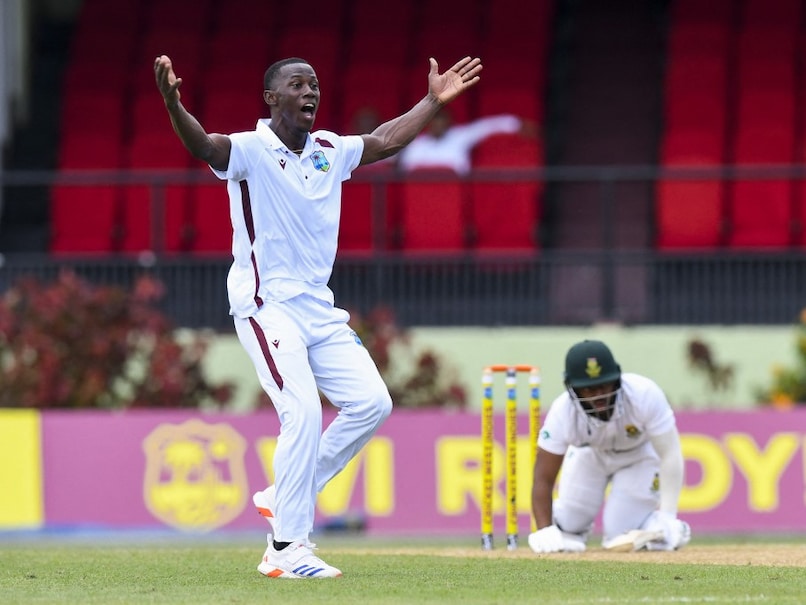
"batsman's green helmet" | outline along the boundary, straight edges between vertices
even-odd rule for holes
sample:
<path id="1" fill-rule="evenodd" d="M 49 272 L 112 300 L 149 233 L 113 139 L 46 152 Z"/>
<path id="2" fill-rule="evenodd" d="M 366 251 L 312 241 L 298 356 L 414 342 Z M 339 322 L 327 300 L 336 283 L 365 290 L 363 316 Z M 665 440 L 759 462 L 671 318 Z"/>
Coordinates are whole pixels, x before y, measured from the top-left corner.
<path id="1" fill-rule="evenodd" d="M 621 368 L 616 362 L 611 351 L 603 342 L 595 340 L 585 340 L 572 346 L 566 354 L 564 380 L 567 387 L 574 388 L 584 388 L 619 381 L 621 376 Z"/>

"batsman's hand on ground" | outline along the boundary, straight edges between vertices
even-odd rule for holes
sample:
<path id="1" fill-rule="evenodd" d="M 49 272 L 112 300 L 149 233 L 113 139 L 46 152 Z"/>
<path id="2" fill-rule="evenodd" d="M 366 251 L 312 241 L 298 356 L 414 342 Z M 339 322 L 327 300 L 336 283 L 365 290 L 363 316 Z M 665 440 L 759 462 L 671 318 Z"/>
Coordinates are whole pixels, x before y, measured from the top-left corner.
<path id="1" fill-rule="evenodd" d="M 481 59 L 467 56 L 456 63 L 450 68 L 440 75 L 437 61 L 433 58 L 429 58 L 430 66 L 430 71 L 428 76 L 429 88 L 430 93 L 442 104 L 448 103 L 481 80 L 479 74 L 482 69 Z"/>
<path id="2" fill-rule="evenodd" d="M 179 102 L 181 96 L 179 92 L 179 88 L 182 83 L 182 79 L 176 77 L 170 58 L 165 55 L 161 55 L 156 58 L 154 65 L 155 75 L 157 85 L 164 99 L 166 106 L 172 106 Z"/>
<path id="3" fill-rule="evenodd" d="M 648 546 L 653 550 L 674 550 L 683 545 L 684 539 L 683 531 L 685 524 L 681 523 L 674 514 L 655 510 L 644 525 L 645 530 L 663 532 L 663 541 L 654 541 Z"/>
<path id="4" fill-rule="evenodd" d="M 528 537 L 528 543 L 531 549 L 537 553 L 547 553 L 560 552 L 564 550 L 564 542 L 562 533 L 556 525 L 552 525 L 538 530 L 532 533 Z"/>

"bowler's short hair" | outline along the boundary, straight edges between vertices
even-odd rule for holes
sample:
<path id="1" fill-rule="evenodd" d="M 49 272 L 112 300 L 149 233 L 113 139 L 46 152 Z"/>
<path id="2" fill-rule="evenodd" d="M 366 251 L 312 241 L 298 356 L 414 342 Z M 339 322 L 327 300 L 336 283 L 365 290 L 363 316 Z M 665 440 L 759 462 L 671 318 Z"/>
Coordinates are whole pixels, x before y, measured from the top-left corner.
<path id="1" fill-rule="evenodd" d="M 278 61 L 272 64 L 266 71 L 264 75 L 264 90 L 273 90 L 272 85 L 280 70 L 287 65 L 294 64 L 305 64 L 310 66 L 310 63 L 304 59 L 297 57 L 290 57 Z"/>

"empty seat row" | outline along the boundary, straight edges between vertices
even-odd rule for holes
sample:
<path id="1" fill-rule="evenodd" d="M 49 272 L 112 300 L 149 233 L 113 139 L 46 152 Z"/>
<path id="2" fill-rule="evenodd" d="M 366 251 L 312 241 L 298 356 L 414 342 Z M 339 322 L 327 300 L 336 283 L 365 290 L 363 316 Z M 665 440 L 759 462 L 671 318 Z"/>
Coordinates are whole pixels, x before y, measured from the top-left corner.
<path id="1" fill-rule="evenodd" d="M 391 249 L 434 252 L 467 249 L 509 251 L 532 251 L 538 248 L 537 231 L 541 220 L 542 186 L 529 174 L 522 171 L 541 164 L 541 147 L 536 139 L 512 135 L 496 135 L 481 143 L 475 151 L 474 165 L 484 171 L 468 179 L 460 179 L 452 172 L 426 169 L 405 175 L 398 174 L 391 163 L 357 169 L 354 178 L 344 183 L 340 248 L 349 254 Z M 148 250 L 171 252 L 229 252 L 231 235 L 226 187 L 206 171 L 198 171 L 190 183 L 176 183 L 171 173 L 155 186 L 111 183 L 93 186 L 58 185 L 53 191 L 53 251 L 63 253 L 74 251 L 135 253 Z M 144 140 L 141 163 L 151 165 L 154 150 L 164 149 L 161 158 L 175 156 L 174 164 L 187 163 L 187 153 L 172 139 L 167 146 Z"/>
<path id="2" fill-rule="evenodd" d="M 799 164 L 804 158 L 800 150 L 806 138 L 806 126 L 797 103 L 806 85 L 806 74 L 800 73 L 799 30 L 802 8 L 799 0 L 783 0 L 772 10 L 762 0 L 720 0 L 708 4 L 708 9 L 695 0 L 677 0 L 674 5 L 668 49 L 664 96 L 665 109 L 660 156 L 664 168 L 733 166 L 739 168 Z M 718 249 L 779 249 L 806 244 L 803 227 L 806 214 L 806 182 L 786 176 L 748 177 L 715 174 L 712 178 L 662 178 L 656 188 L 656 243 L 661 250 Z"/>

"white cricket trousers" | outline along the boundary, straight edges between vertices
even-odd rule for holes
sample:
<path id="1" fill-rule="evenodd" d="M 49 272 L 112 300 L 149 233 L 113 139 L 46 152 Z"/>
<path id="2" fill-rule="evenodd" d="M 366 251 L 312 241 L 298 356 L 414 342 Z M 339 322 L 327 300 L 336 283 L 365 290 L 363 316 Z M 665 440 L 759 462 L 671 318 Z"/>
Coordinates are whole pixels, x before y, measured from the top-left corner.
<path id="1" fill-rule="evenodd" d="M 390 394 L 369 354 L 348 324 L 349 314 L 327 302 L 304 294 L 282 302 L 266 302 L 253 318 L 234 318 L 236 331 L 240 341 L 254 363 L 261 385 L 272 401 L 279 417 L 280 429 L 273 461 L 276 492 L 275 540 L 286 542 L 307 539 L 313 528 L 317 493 L 362 449 L 392 411 Z M 323 433 L 322 407 L 318 389 L 339 409 L 337 416 Z"/>
<path id="2" fill-rule="evenodd" d="M 569 447 L 564 459 L 558 486 L 558 496 L 553 505 L 554 523 L 564 531 L 584 535 L 586 539 L 604 502 L 602 518 L 603 542 L 633 529 L 640 528 L 648 516 L 657 508 L 659 501 L 659 458 L 648 442 L 629 452 L 603 453 L 589 447 Z M 605 504 L 605 495 L 609 484 L 610 490 Z"/>

